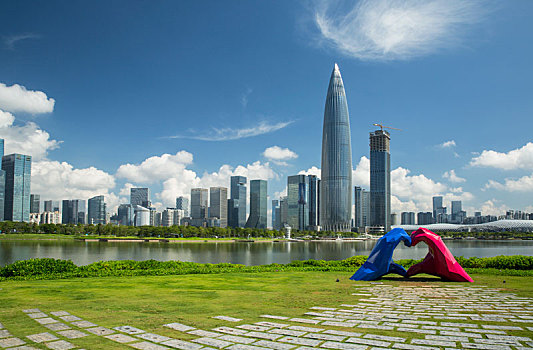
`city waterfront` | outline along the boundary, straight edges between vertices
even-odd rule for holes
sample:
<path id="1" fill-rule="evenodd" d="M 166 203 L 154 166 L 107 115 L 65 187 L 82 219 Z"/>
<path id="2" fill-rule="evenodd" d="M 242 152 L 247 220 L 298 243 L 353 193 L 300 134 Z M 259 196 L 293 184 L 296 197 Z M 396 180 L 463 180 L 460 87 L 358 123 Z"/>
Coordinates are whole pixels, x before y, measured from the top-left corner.
<path id="1" fill-rule="evenodd" d="M 162 261 L 175 260 L 203 263 L 233 263 L 249 265 L 258 265 L 276 263 L 284 264 L 296 260 L 314 259 L 319 260 L 340 260 L 356 255 L 369 255 L 376 242 L 375 240 L 359 241 L 295 242 L 265 242 L 243 243 L 239 242 L 209 243 L 200 242 L 172 243 L 116 242 L 47 241 L 17 240 L 19 241 L 0 241 L 0 267 L 18 260 L 34 258 L 51 258 L 71 260 L 79 266 L 102 260 L 144 260 L 153 259 Z M 533 240 L 501 240 L 497 241 L 475 240 L 447 240 L 446 244 L 455 256 L 474 257 L 489 257 L 501 255 L 524 255 L 533 256 Z M 409 249 L 400 243 L 394 254 L 394 259 L 419 259 L 426 255 L 427 247 L 421 244 Z"/>

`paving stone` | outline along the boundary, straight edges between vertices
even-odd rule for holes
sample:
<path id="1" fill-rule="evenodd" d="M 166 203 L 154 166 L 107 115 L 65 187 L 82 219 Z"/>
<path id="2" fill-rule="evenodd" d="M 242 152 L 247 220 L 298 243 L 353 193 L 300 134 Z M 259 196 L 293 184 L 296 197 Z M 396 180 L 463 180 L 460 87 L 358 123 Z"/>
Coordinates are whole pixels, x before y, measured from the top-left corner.
<path id="1" fill-rule="evenodd" d="M 327 341 L 320 345 L 321 348 L 333 349 L 350 350 L 364 350 L 368 348 L 368 346 L 359 344 L 342 343 L 340 342 Z M 297 350 L 301 348 L 296 349 Z"/>
<path id="2" fill-rule="evenodd" d="M 146 341 L 142 342 L 129 344 L 128 345 L 134 348 L 144 350 L 157 350 L 170 349 L 167 347 L 156 344 L 151 343 Z"/>
<path id="3" fill-rule="evenodd" d="M 196 330 L 195 330 L 187 332 L 187 333 L 195 335 L 202 337 L 217 337 L 222 335 L 222 334 L 198 329 Z"/>
<path id="4" fill-rule="evenodd" d="M 244 324 L 242 325 L 236 326 L 237 328 L 254 331 L 258 331 L 262 332 L 266 331 L 270 329 L 270 327 L 259 326 L 257 325 Z"/>
<path id="5" fill-rule="evenodd" d="M 463 323 L 444 322 L 441 322 L 441 326 L 453 327 L 470 328 L 479 328 L 477 324 Z"/>
<path id="6" fill-rule="evenodd" d="M 419 339 L 412 339 L 411 343 L 413 344 L 424 345 L 429 345 L 443 347 L 455 347 L 456 343 L 455 342 L 443 341 L 439 340 Z"/>
<path id="7" fill-rule="evenodd" d="M 80 328 L 96 327 L 97 325 L 91 322 L 84 320 L 80 321 L 76 321 L 71 323 L 73 325 Z"/>
<path id="8" fill-rule="evenodd" d="M 271 333 L 285 335 L 290 336 L 294 336 L 298 337 L 303 335 L 307 333 L 307 332 L 302 331 L 298 331 L 289 329 L 273 329 L 267 332 Z"/>
<path id="9" fill-rule="evenodd" d="M 436 347 L 432 347 L 420 345 L 416 345 L 400 343 L 394 343 L 392 347 L 396 349 L 418 350 L 437 350 L 440 348 Z"/>
<path id="10" fill-rule="evenodd" d="M 364 338 L 371 339 L 388 341 L 393 342 L 404 342 L 407 340 L 404 338 L 379 335 L 370 334 L 366 334 L 364 337 Z"/>
<path id="11" fill-rule="evenodd" d="M 519 341 L 507 340 L 484 339 L 483 339 L 474 339 L 474 342 L 477 343 L 485 344 L 489 344 L 494 345 L 492 344 L 505 345 L 519 346 L 521 345 Z"/>
<path id="12" fill-rule="evenodd" d="M 32 308 L 34 309 L 28 309 L 22 311 L 25 313 L 36 313 L 41 312 L 41 310 L 36 308 Z"/>
<path id="13" fill-rule="evenodd" d="M 321 340 L 307 339 L 296 337 L 291 336 L 287 336 L 278 340 L 278 341 L 283 342 L 300 345 L 315 347 L 319 345 L 322 341 Z"/>
<path id="14" fill-rule="evenodd" d="M 45 332 L 43 333 L 36 334 L 25 336 L 31 341 L 37 343 L 47 342 L 49 341 L 58 340 L 59 338 L 52 334 L 47 332 Z"/>
<path id="15" fill-rule="evenodd" d="M 268 350 L 270 349 L 262 347 L 251 345 L 239 344 L 235 344 L 230 346 L 226 349 L 233 350 Z"/>
<path id="16" fill-rule="evenodd" d="M 482 338 L 482 335 L 476 333 L 460 332 L 446 331 L 440 331 L 440 334 L 443 335 L 456 336 L 472 338 Z"/>
<path id="17" fill-rule="evenodd" d="M 49 348 L 55 350 L 67 350 L 75 348 L 75 346 L 71 343 L 67 341 L 63 340 L 58 340 L 60 341 L 49 342 L 44 344 Z"/>
<path id="18" fill-rule="evenodd" d="M 12 337 L 14 338 L 6 338 L 0 339 L 0 347 L 5 348 L 21 345 L 25 344 L 25 341 L 21 340 L 23 339 Z"/>
<path id="19" fill-rule="evenodd" d="M 506 330 L 523 330 L 523 328 L 522 327 L 514 326 L 506 326 L 488 325 L 482 325 L 481 327 L 485 329 L 489 329 Z"/>
<path id="20" fill-rule="evenodd" d="M 270 340 L 275 340 L 283 336 L 278 334 L 259 332 L 255 331 L 251 331 L 245 334 L 247 335 L 245 336 L 249 337 L 265 339 Z"/>
<path id="21" fill-rule="evenodd" d="M 187 332 L 193 330 L 197 329 L 196 328 L 189 326 L 176 322 L 172 323 L 166 324 L 164 326 L 175 330 L 183 332 Z"/>
<path id="22" fill-rule="evenodd" d="M 63 331 L 58 331 L 57 334 L 58 334 L 65 337 L 69 339 L 75 339 L 87 336 L 89 335 L 85 333 L 77 330 L 65 330 Z"/>
<path id="23" fill-rule="evenodd" d="M 81 321 L 82 319 L 76 316 L 72 315 L 68 315 L 64 316 L 60 316 L 59 318 L 65 321 L 70 322 L 77 321 Z"/>
<path id="24" fill-rule="evenodd" d="M 40 350 L 36 348 L 31 346 L 23 345 L 21 346 L 20 346 L 9 348 L 9 350 Z"/>
<path id="25" fill-rule="evenodd" d="M 491 339 L 500 340 L 505 340 L 522 341 L 526 342 L 527 341 L 531 341 L 531 338 L 527 337 L 512 336 L 504 335 L 498 335 L 486 334 L 487 338 Z"/>
<path id="26" fill-rule="evenodd" d="M 461 330 L 460 328 L 456 327 L 435 326 L 429 326 L 423 325 L 422 324 L 421 329 L 429 329 L 438 330 L 451 331 L 455 331 L 460 332 Z"/>
<path id="27" fill-rule="evenodd" d="M 322 340 L 336 341 L 341 342 L 346 338 L 345 336 L 335 335 L 326 334 L 320 333 L 308 333 L 303 336 L 306 338 L 308 338 Z"/>
<path id="28" fill-rule="evenodd" d="M 193 343 L 186 341 L 174 339 L 173 339 L 166 341 L 161 343 L 161 344 L 169 346 L 173 348 L 175 348 L 183 350 L 197 350 L 203 347 L 201 346 L 203 345 Z"/>
<path id="29" fill-rule="evenodd" d="M 268 318 L 275 319 L 286 320 L 290 318 L 288 317 L 283 316 L 269 315 L 261 315 L 260 317 L 264 318 Z"/>
<path id="30" fill-rule="evenodd" d="M 487 344 L 471 343 L 462 342 L 461 344 L 462 348 L 467 349 L 475 349 L 496 350 L 511 350 L 511 347 L 504 345 L 491 345 Z"/>
<path id="31" fill-rule="evenodd" d="M 265 322 L 256 322 L 255 325 L 263 326 L 267 327 L 284 328 L 289 326 L 288 324 L 284 324 L 271 322 L 267 322 L 263 321 Z"/>
<path id="32" fill-rule="evenodd" d="M 3 329 L 4 327 L 2 323 L 0 321 L 0 329 Z"/>
<path id="33" fill-rule="evenodd" d="M 219 332 L 227 334 L 236 335 L 244 335 L 249 332 L 245 330 L 228 327 L 223 327 L 225 326 L 221 327 L 213 328 L 213 330 Z"/>
<path id="34" fill-rule="evenodd" d="M 426 339 L 442 341 L 457 342 L 455 341 L 462 342 L 467 342 L 470 340 L 466 337 L 448 336 L 428 335 L 426 335 L 425 338 Z"/>
<path id="35" fill-rule="evenodd" d="M 353 337 L 346 339 L 346 342 L 361 344 L 374 346 L 383 347 L 389 347 L 391 343 L 383 341 L 370 339 L 354 337 Z"/>
<path id="36" fill-rule="evenodd" d="M 226 316 L 222 316 L 222 315 L 220 316 L 215 316 L 211 318 L 213 318 L 222 320 L 232 322 L 238 322 L 242 321 L 242 319 Z"/>
<path id="37" fill-rule="evenodd" d="M 298 331 L 311 332 L 320 332 L 324 330 L 322 328 L 318 328 L 299 326 L 291 326 L 287 328 L 289 329 Z"/>
<path id="38" fill-rule="evenodd" d="M 29 317 L 34 319 L 39 318 L 43 318 L 48 316 L 48 315 L 42 312 L 39 312 L 35 313 L 30 313 L 26 315 L 29 316 Z"/>
<path id="39" fill-rule="evenodd" d="M 120 334 L 111 334 L 113 335 L 109 335 L 103 336 L 106 338 L 116 342 L 123 343 L 127 343 L 132 342 L 137 340 L 139 340 L 135 338 L 128 335 Z"/>
<path id="40" fill-rule="evenodd" d="M 362 333 L 352 332 L 333 330 L 327 330 L 322 333 L 329 334 L 338 335 L 352 337 L 359 337 L 363 334 Z"/>
<path id="41" fill-rule="evenodd" d="M 141 338 L 152 342 L 159 343 L 165 341 L 172 339 L 171 338 L 164 336 L 151 333 L 143 333 L 136 336 L 139 338 Z"/>
<path id="42" fill-rule="evenodd" d="M 58 316 L 65 316 L 70 315 L 70 313 L 65 311 L 55 311 L 50 313 L 54 316 L 60 317 Z"/>
<path id="43" fill-rule="evenodd" d="M 265 340 L 260 340 L 253 344 L 255 345 L 268 348 L 270 349 L 279 350 L 289 350 L 295 347 L 296 345 L 281 343 Z"/>
<path id="44" fill-rule="evenodd" d="M 11 333 L 7 330 L 0 330 L 0 338 L 3 338 L 12 337 Z"/>
<path id="45" fill-rule="evenodd" d="M 254 342 L 257 340 L 252 338 L 243 337 L 232 335 L 224 335 L 217 338 L 218 339 L 235 343 L 245 344 L 249 344 Z"/>
<path id="46" fill-rule="evenodd" d="M 473 332 L 483 334 L 498 334 L 505 335 L 506 333 L 505 331 L 501 330 L 480 329 L 476 329 L 464 328 L 464 331 L 467 332 Z"/>
<path id="47" fill-rule="evenodd" d="M 89 332 L 98 336 L 102 336 L 111 334 L 115 333 L 115 331 L 107 328 L 106 327 L 98 326 L 99 327 L 89 328 L 84 329 Z"/>
<path id="48" fill-rule="evenodd" d="M 324 310 L 333 311 L 337 309 L 335 308 L 327 307 L 313 306 L 315 307 L 311 307 L 310 309 L 317 310 Z"/>
<path id="49" fill-rule="evenodd" d="M 127 334 L 133 335 L 138 334 L 145 333 L 145 331 L 132 326 L 124 325 L 126 326 L 121 326 L 113 328 L 114 329 Z"/>
<path id="50" fill-rule="evenodd" d="M 353 327 L 361 328 L 372 329 L 387 330 L 391 330 L 395 329 L 391 326 L 378 325 L 370 324 L 359 324 Z"/>
<path id="51" fill-rule="evenodd" d="M 330 321 L 324 321 L 326 322 L 322 322 L 321 325 L 328 326 L 346 327 L 351 327 L 354 325 L 346 322 Z"/>
<path id="52" fill-rule="evenodd" d="M 71 327 L 63 323 L 59 322 L 56 323 L 46 324 L 43 326 L 53 331 L 57 331 L 71 329 Z"/>
<path id="53" fill-rule="evenodd" d="M 320 321 L 312 319 L 296 318 L 291 318 L 290 321 L 302 323 L 315 324 L 319 324 L 320 322 Z"/>
<path id="54" fill-rule="evenodd" d="M 435 334 L 438 332 L 435 330 L 431 330 L 417 329 L 411 328 L 399 327 L 395 329 L 400 332 L 410 332 L 422 334 Z"/>
<path id="55" fill-rule="evenodd" d="M 34 320 L 43 325 L 54 323 L 56 323 L 60 322 L 54 319 L 49 317 L 44 317 L 46 318 L 37 318 Z"/>
<path id="56" fill-rule="evenodd" d="M 234 344 L 231 342 L 221 340 L 207 337 L 201 337 L 203 338 L 198 338 L 191 341 L 198 343 L 210 346 L 217 348 L 224 348 Z"/>

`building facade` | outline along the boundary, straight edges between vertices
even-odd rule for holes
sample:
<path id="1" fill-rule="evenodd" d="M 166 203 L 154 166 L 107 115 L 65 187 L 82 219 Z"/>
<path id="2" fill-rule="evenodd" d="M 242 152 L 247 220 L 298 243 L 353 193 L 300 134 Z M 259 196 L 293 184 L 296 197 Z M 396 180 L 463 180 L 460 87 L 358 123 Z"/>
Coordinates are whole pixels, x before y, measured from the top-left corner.
<path id="1" fill-rule="evenodd" d="M 315 175 L 308 175 L 309 187 L 309 198 L 308 202 L 309 212 L 309 227 L 312 229 L 317 229 L 320 224 L 319 216 L 320 210 L 320 179 Z"/>
<path id="2" fill-rule="evenodd" d="M 29 222 L 30 206 L 31 165 L 31 156 L 19 154 L 10 154 L 2 157 L 2 170 L 5 171 L 5 186 L 4 209 L 4 220 Z"/>
<path id="3" fill-rule="evenodd" d="M 280 201 L 278 200 L 272 200 L 272 228 L 275 230 L 280 230 L 281 228 L 281 220 L 280 214 L 281 216 L 280 209 Z"/>
<path id="4" fill-rule="evenodd" d="M 215 217 L 219 219 L 219 227 L 226 228 L 228 224 L 227 214 L 228 212 L 227 206 L 228 202 L 228 189 L 225 187 L 210 187 L 210 210 L 209 217 Z"/>
<path id="5" fill-rule="evenodd" d="M 147 208 L 151 205 L 149 197 L 149 188 L 131 188 L 130 191 L 130 204 L 134 205 L 138 205 Z"/>
<path id="6" fill-rule="evenodd" d="M 230 197 L 227 208 L 228 212 L 228 226 L 233 227 L 244 227 L 246 223 L 246 200 L 247 190 L 246 188 L 247 178 L 243 176 L 232 176 L 230 180 Z"/>
<path id="7" fill-rule="evenodd" d="M 413 212 L 402 212 L 401 215 L 401 225 L 415 225 L 415 213 Z"/>
<path id="8" fill-rule="evenodd" d="M 287 189 L 288 207 L 288 223 L 291 228 L 298 230 L 306 230 L 309 225 L 309 207 L 308 203 L 309 191 L 309 179 L 307 175 L 295 175 L 288 177 Z"/>
<path id="9" fill-rule="evenodd" d="M 366 190 L 358 186 L 354 186 L 354 192 L 355 204 L 354 209 L 355 213 L 354 218 L 354 226 L 362 231 L 365 227 L 369 226 L 370 208 L 369 197 L 370 199 L 370 193 Z"/>
<path id="10" fill-rule="evenodd" d="M 30 194 L 30 213 L 40 213 L 40 195 L 38 194 Z"/>
<path id="11" fill-rule="evenodd" d="M 246 223 L 245 227 L 250 228 L 267 229 L 267 181 L 263 180 L 250 180 L 250 214 Z"/>
<path id="12" fill-rule="evenodd" d="M 181 196 L 176 198 L 176 209 L 184 210 L 183 211 L 184 213 L 184 217 L 188 217 L 189 215 L 189 199 L 185 197 Z"/>
<path id="13" fill-rule="evenodd" d="M 387 131 L 381 130 L 377 130 L 374 132 L 370 133 L 370 226 L 377 227 L 383 227 L 386 233 L 390 230 L 391 222 L 391 197 L 390 174 L 390 135 Z"/>
<path id="14" fill-rule="evenodd" d="M 352 170 L 351 137 L 348 107 L 343 83 L 339 68 L 336 63 L 330 78 L 326 101 L 324 115 L 322 146 L 321 173 L 320 198 L 320 224 L 323 230 L 334 231 L 351 231 L 352 198 L 351 194 L 352 182 Z"/>
<path id="15" fill-rule="evenodd" d="M 93 225 L 102 224 L 106 224 L 106 204 L 103 195 L 93 197 L 88 200 L 88 224 L 95 224 Z"/>
<path id="16" fill-rule="evenodd" d="M 134 206 L 130 204 L 122 204 L 120 205 L 119 205 L 117 213 L 118 217 L 118 221 L 119 225 L 128 226 L 134 226 L 134 217 L 135 213 L 134 210 Z"/>

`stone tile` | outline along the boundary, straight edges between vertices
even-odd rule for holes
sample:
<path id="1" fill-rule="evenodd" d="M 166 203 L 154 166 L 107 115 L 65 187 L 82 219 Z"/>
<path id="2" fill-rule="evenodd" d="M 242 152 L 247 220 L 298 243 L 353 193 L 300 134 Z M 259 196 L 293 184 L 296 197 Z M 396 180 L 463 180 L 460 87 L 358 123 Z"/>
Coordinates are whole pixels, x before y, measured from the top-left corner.
<path id="1" fill-rule="evenodd" d="M 302 323 L 313 324 L 319 324 L 320 322 L 320 321 L 312 319 L 296 318 L 291 318 L 290 321 Z"/>
<path id="2" fill-rule="evenodd" d="M 56 323 L 46 324 L 43 326 L 53 331 L 57 331 L 71 329 L 71 327 L 63 323 L 58 322 Z"/>
<path id="3" fill-rule="evenodd" d="M 76 316 L 72 315 L 67 315 L 58 317 L 64 321 L 70 322 L 77 321 L 81 321 L 82 319 Z"/>
<path id="4" fill-rule="evenodd" d="M 254 345 L 276 350 L 289 350 L 295 347 L 296 345 L 281 343 L 265 340 L 258 340 Z"/>
<path id="5" fill-rule="evenodd" d="M 489 325 L 482 325 L 481 327 L 485 329 L 489 329 L 504 330 L 523 330 L 523 328 L 522 327 L 514 326 L 507 326 Z"/>
<path id="6" fill-rule="evenodd" d="M 491 339 L 500 340 L 504 340 L 521 341 L 525 342 L 528 341 L 532 341 L 532 339 L 528 337 L 511 336 L 505 335 L 500 335 L 486 334 L 487 338 Z"/>
<path id="7" fill-rule="evenodd" d="M 463 349 L 474 349 L 495 350 L 511 350 L 511 347 L 504 345 L 491 345 L 487 344 L 471 343 L 462 342 L 461 345 Z"/>
<path id="8" fill-rule="evenodd" d="M 262 347 L 251 345 L 239 344 L 235 344 L 230 346 L 226 349 L 233 350 L 268 350 L 270 349 Z"/>
<path id="9" fill-rule="evenodd" d="M 168 349 L 170 348 L 161 345 L 155 344 L 145 341 L 142 342 L 129 344 L 128 345 L 130 346 L 137 349 L 146 350 L 159 350 Z"/>
<path id="10" fill-rule="evenodd" d="M 84 320 L 80 321 L 71 322 L 71 324 L 77 327 L 81 328 L 96 327 L 97 325 L 91 322 Z"/>
<path id="11" fill-rule="evenodd" d="M 482 338 L 482 335 L 481 335 L 477 333 L 462 332 L 444 331 L 440 331 L 440 335 L 444 335 L 455 336 L 473 338 Z"/>
<path id="12" fill-rule="evenodd" d="M 470 340 L 466 337 L 448 336 L 428 335 L 427 335 L 426 334 L 425 339 L 442 341 L 455 342 L 457 341 L 462 342 L 467 342 Z"/>
<path id="13" fill-rule="evenodd" d="M 284 328 L 290 326 L 287 324 L 283 324 L 279 323 L 269 322 L 264 321 L 262 322 L 256 322 L 255 325 L 257 325 L 267 327 Z"/>
<path id="14" fill-rule="evenodd" d="M 404 338 L 379 335 L 370 334 L 366 334 L 364 337 L 364 338 L 377 340 L 381 340 L 393 342 L 404 342 L 407 340 Z"/>
<path id="15" fill-rule="evenodd" d="M 70 313 L 65 311 L 55 311 L 50 313 L 54 316 L 60 317 L 58 316 L 65 316 L 70 315 Z"/>
<path id="16" fill-rule="evenodd" d="M 192 341 L 197 343 L 210 346 L 221 349 L 227 347 L 234 344 L 231 342 L 221 340 L 207 337 L 201 337 L 203 338 L 199 338 L 192 340 Z"/>
<path id="17" fill-rule="evenodd" d="M 243 324 L 235 327 L 238 328 L 253 331 L 258 331 L 262 332 L 266 331 L 270 329 L 270 327 L 259 326 L 257 325 Z"/>
<path id="18" fill-rule="evenodd" d="M 308 332 L 320 332 L 324 330 L 322 328 L 318 328 L 299 326 L 291 326 L 287 328 L 291 330 L 292 330 Z"/>
<path id="19" fill-rule="evenodd" d="M 266 318 L 277 319 L 282 320 L 286 320 L 290 318 L 288 317 L 282 316 L 270 315 L 266 314 L 268 315 L 262 315 L 259 317 Z"/>
<path id="20" fill-rule="evenodd" d="M 217 337 L 222 335 L 222 334 L 198 329 L 196 330 L 195 330 L 187 332 L 189 334 L 198 335 L 196 336 L 205 337 L 213 337 L 211 338 Z"/>
<path id="21" fill-rule="evenodd" d="M 467 332 L 471 332 L 483 334 L 496 334 L 505 335 L 506 333 L 505 331 L 501 330 L 480 329 L 476 329 L 464 328 L 464 331 Z"/>
<path id="22" fill-rule="evenodd" d="M 77 330 L 65 330 L 63 331 L 58 331 L 57 334 L 58 334 L 65 337 L 69 339 L 75 339 L 87 336 L 89 335 L 85 333 Z"/>
<path id="23" fill-rule="evenodd" d="M 435 334 L 438 332 L 435 330 L 429 330 L 417 329 L 411 328 L 399 327 L 395 329 L 400 332 L 410 332 L 422 334 Z"/>
<path id="24" fill-rule="evenodd" d="M 242 319 L 226 316 L 215 316 L 211 318 L 213 318 L 222 320 L 230 322 L 238 322 L 242 321 Z"/>
<path id="25" fill-rule="evenodd" d="M 392 347 L 396 349 L 418 350 L 439 350 L 439 348 L 437 347 L 432 347 L 420 345 L 416 345 L 400 343 L 394 343 Z"/>
<path id="26" fill-rule="evenodd" d="M 57 323 L 58 321 L 54 319 L 49 317 L 44 317 L 46 318 L 38 318 L 34 320 L 38 322 L 39 323 L 44 325 L 46 324 Z"/>
<path id="27" fill-rule="evenodd" d="M 389 347 L 391 343 L 383 341 L 370 339 L 365 338 L 351 337 L 346 340 L 346 342 L 353 343 L 368 345 L 382 347 Z"/>
<path id="28" fill-rule="evenodd" d="M 422 345 L 428 345 L 442 347 L 455 347 L 456 343 L 454 342 L 437 340 L 421 339 L 412 339 L 411 343 L 413 344 Z"/>
<path id="29" fill-rule="evenodd" d="M 6 338 L 0 339 L 0 347 L 5 348 L 21 345 L 26 344 L 24 343 L 26 342 L 21 339 L 13 337 L 14 338 Z"/>
<path id="30" fill-rule="evenodd" d="M 14 348 L 9 348 L 9 350 L 40 350 L 36 348 L 31 346 L 25 345 L 21 345 L 23 346 L 12 347 Z"/>
<path id="31" fill-rule="evenodd" d="M 166 341 L 161 343 L 161 344 L 169 346 L 173 348 L 175 348 L 183 350 L 197 350 L 203 347 L 202 345 L 193 343 L 186 341 L 174 339 L 173 339 Z"/>
<path id="32" fill-rule="evenodd" d="M 121 326 L 113 328 L 114 329 L 121 332 L 128 334 L 133 335 L 144 333 L 145 333 L 145 331 L 131 326 L 125 325 L 126 326 Z"/>
<path id="33" fill-rule="evenodd" d="M 75 346 L 71 343 L 67 341 L 63 340 L 58 340 L 60 341 L 49 342 L 44 344 L 49 348 L 55 350 L 67 350 L 75 348 Z"/>
<path id="34" fill-rule="evenodd" d="M 84 329 L 89 332 L 98 336 L 102 336 L 111 334 L 115 333 L 115 331 L 101 326 L 97 326 L 99 327 L 89 328 Z"/>
<path id="35" fill-rule="evenodd" d="M 48 316 L 48 315 L 42 312 L 39 312 L 35 313 L 30 313 L 26 315 L 29 316 L 29 317 L 34 319 L 39 318 L 43 318 Z"/>
<path id="36" fill-rule="evenodd" d="M 303 335 L 307 333 L 308 332 L 299 331 L 288 329 L 273 329 L 267 332 L 271 333 L 285 335 L 290 336 L 294 336 L 298 337 Z"/>
<path id="37" fill-rule="evenodd" d="M 271 340 L 275 340 L 281 337 L 282 337 L 282 335 L 270 333 L 259 332 L 255 331 L 252 331 L 245 334 L 247 335 L 245 336 L 250 337 L 264 339 Z"/>
<path id="38" fill-rule="evenodd" d="M 0 330 L 0 338 L 3 338 L 12 337 L 11 333 L 7 330 Z"/>
<path id="39" fill-rule="evenodd" d="M 278 341 L 283 342 L 300 345 L 315 347 L 319 345 L 322 341 L 321 340 L 307 339 L 297 337 L 287 336 L 278 340 Z"/>
<path id="40" fill-rule="evenodd" d="M 34 309 L 29 309 L 23 310 L 23 312 L 28 314 L 29 313 L 36 313 L 41 312 L 41 310 L 36 308 L 32 308 Z"/>
<path id="41" fill-rule="evenodd" d="M 368 348 L 368 346 L 359 344 L 342 343 L 338 342 L 328 341 L 320 345 L 321 348 L 333 349 L 350 350 L 364 350 Z M 297 350 L 301 348 L 296 349 Z"/>
<path id="42" fill-rule="evenodd" d="M 227 334 L 236 335 L 243 335 L 247 333 L 248 333 L 248 331 L 240 329 L 238 329 L 230 327 L 216 327 L 218 328 L 213 328 L 212 330 L 223 333 Z"/>
<path id="43" fill-rule="evenodd" d="M 3 329 L 4 327 L 2 323 L 0 321 L 0 329 Z"/>
<path id="44" fill-rule="evenodd" d="M 352 332 L 333 330 L 327 330 L 322 333 L 329 334 L 338 335 L 350 337 L 359 337 L 363 334 L 362 333 Z"/>
<path id="45" fill-rule="evenodd" d="M 142 339 L 157 343 L 160 343 L 164 341 L 170 340 L 171 338 L 164 336 L 151 333 L 144 333 L 137 335 L 138 338 L 142 338 Z"/>
<path id="46" fill-rule="evenodd" d="M 477 324 L 463 323 L 445 322 L 441 322 L 441 326 L 451 327 L 470 328 L 479 328 Z"/>
<path id="47" fill-rule="evenodd" d="M 256 339 L 244 337 L 233 335 L 224 335 L 217 338 L 218 339 L 235 343 L 245 344 L 249 344 L 254 342 L 257 340 Z"/>
<path id="48" fill-rule="evenodd" d="M 58 340 L 59 338 L 52 334 L 47 332 L 45 332 L 43 333 L 36 334 L 25 336 L 31 341 L 37 343 L 47 342 L 49 341 Z"/>
<path id="49" fill-rule="evenodd" d="M 166 324 L 164 326 L 178 331 L 185 332 L 186 332 L 197 329 L 194 327 L 189 326 L 176 322 L 172 323 Z"/>
<path id="50" fill-rule="evenodd" d="M 303 336 L 306 338 L 308 338 L 320 340 L 325 340 L 341 342 L 346 338 L 345 336 L 335 335 L 326 334 L 320 333 L 308 333 Z"/>
<path id="51" fill-rule="evenodd" d="M 103 336 L 106 338 L 116 342 L 123 343 L 127 343 L 132 342 L 137 340 L 139 340 L 135 338 L 128 335 L 120 334 L 111 334 L 113 335 L 109 335 Z"/>

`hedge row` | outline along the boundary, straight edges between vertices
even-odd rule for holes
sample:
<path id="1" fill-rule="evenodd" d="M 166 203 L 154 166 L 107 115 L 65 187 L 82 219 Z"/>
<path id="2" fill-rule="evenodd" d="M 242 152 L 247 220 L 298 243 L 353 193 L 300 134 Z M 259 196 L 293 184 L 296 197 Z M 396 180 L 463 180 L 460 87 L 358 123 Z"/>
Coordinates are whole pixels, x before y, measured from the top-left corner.
<path id="1" fill-rule="evenodd" d="M 101 261 L 83 266 L 76 266 L 72 261 L 47 258 L 23 260 L 18 261 L 0 268 L 0 280 L 15 279 L 19 280 L 30 279 L 50 279 L 78 277 L 131 276 L 201 274 L 240 272 L 246 272 L 251 273 L 260 272 L 297 271 L 354 271 L 366 261 L 367 256 L 355 256 L 344 260 L 336 261 L 313 260 L 295 261 L 288 264 L 276 264 L 253 266 L 223 263 L 219 264 L 201 264 L 192 262 L 147 260 L 143 261 L 124 260 L 116 261 Z M 465 268 L 477 271 L 488 270 L 486 272 L 503 270 L 516 275 L 533 275 L 533 256 L 502 256 L 487 258 L 470 258 L 456 257 L 457 261 Z M 422 260 L 404 259 L 395 262 L 407 268 Z"/>

